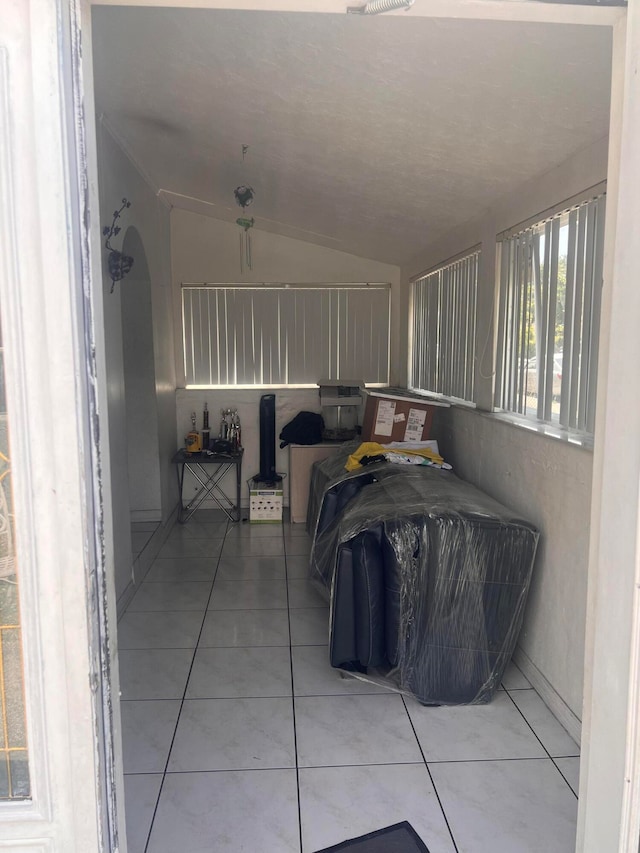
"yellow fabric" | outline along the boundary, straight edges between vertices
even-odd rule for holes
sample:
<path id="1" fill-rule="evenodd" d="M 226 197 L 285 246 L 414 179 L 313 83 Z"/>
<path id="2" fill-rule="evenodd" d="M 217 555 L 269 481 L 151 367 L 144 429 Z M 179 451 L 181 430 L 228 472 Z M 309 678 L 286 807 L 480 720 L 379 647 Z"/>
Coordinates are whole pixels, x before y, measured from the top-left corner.
<path id="1" fill-rule="evenodd" d="M 425 458 L 437 464 L 442 464 L 444 461 L 440 455 L 427 448 L 411 449 L 407 449 L 398 447 L 394 448 L 387 447 L 375 442 L 363 442 L 354 453 L 349 456 L 345 468 L 348 471 L 352 471 L 360 467 L 360 459 L 365 456 L 374 456 L 391 453 L 396 453 L 406 455 L 413 455 Z"/>

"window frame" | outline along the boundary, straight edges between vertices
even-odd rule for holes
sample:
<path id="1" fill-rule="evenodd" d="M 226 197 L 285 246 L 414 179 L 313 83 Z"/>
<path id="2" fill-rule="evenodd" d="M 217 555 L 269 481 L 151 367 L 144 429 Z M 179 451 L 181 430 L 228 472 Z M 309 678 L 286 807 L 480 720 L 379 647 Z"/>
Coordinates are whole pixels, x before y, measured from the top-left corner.
<path id="1" fill-rule="evenodd" d="M 600 312 L 603 278 L 604 234 L 606 214 L 606 181 L 595 186 L 496 236 L 496 293 L 495 316 L 496 326 L 495 357 L 494 410 L 497 414 L 588 444 L 592 442 L 594 432 Z M 558 307 L 562 304 L 563 349 L 568 344 L 568 358 L 564 358 L 559 390 L 555 387 L 554 372 L 558 353 L 555 348 Z M 533 327 L 536 344 L 536 379 L 529 382 L 530 348 L 529 338 Z M 564 256 L 567 260 L 564 275 L 564 305 L 558 301 L 559 263 Z M 566 255 L 561 254 L 560 230 L 566 227 Z M 528 401 L 530 384 L 536 383 L 535 408 Z M 574 335 L 574 322 L 580 332 Z"/>
<path id="2" fill-rule="evenodd" d="M 392 286 L 391 282 L 333 282 L 311 283 L 253 282 L 181 282 L 180 291 L 182 362 L 186 389 L 230 389 L 315 388 L 320 379 L 330 378 L 362 380 L 368 387 L 384 387 L 389 384 L 391 363 L 391 320 Z M 371 381 L 357 371 L 358 375 L 353 375 L 354 371 L 337 368 L 338 376 L 321 374 L 302 382 L 280 381 L 249 382 L 239 381 L 201 383 L 189 381 L 190 377 L 196 378 L 195 368 L 190 368 L 188 361 L 192 343 L 188 338 L 185 310 L 185 292 L 190 290 L 247 291 L 266 292 L 270 291 L 287 292 L 312 291 L 318 293 L 325 293 L 331 291 L 384 291 L 386 295 L 386 357 L 383 363 L 383 371 L 387 377 L 379 381 Z M 337 355 L 339 343 L 336 339 L 333 356 L 337 364 L 340 360 Z M 334 334 L 340 334 L 339 323 Z M 288 374 L 288 365 L 284 372 Z M 227 349 L 226 358 L 230 355 Z"/>
<path id="3" fill-rule="evenodd" d="M 459 404 L 474 407 L 476 390 L 475 366 L 477 360 L 478 298 L 482 252 L 482 244 L 477 244 L 410 279 L 409 314 L 408 386 L 412 391 Z M 436 364 L 440 362 L 441 336 L 442 331 L 447 346 L 452 345 L 457 310 L 465 305 L 472 304 L 473 314 L 471 327 L 467 327 L 465 339 L 457 343 L 453 356 L 464 354 L 466 362 L 466 369 L 458 370 L 455 375 L 447 377 L 439 388 L 422 388 L 416 378 L 417 366 L 416 350 L 419 345 L 416 339 L 417 286 L 432 277 L 440 276 L 449 270 L 453 270 L 453 280 L 448 283 L 453 291 L 464 283 L 460 276 L 460 264 L 473 259 L 475 277 L 472 282 L 467 281 L 466 285 L 472 287 L 472 292 L 466 296 L 454 292 L 445 294 L 447 313 L 454 313 L 448 320 L 450 327 L 443 331 L 434 317 L 426 318 L 431 327 L 431 333 L 436 333 L 436 344 L 426 358 Z M 449 392 L 453 390 L 462 390 L 470 392 L 461 396 Z M 440 299 L 434 300 L 440 308 Z M 433 285 L 443 287 L 442 282 Z M 428 331 L 423 328 L 422 335 Z"/>

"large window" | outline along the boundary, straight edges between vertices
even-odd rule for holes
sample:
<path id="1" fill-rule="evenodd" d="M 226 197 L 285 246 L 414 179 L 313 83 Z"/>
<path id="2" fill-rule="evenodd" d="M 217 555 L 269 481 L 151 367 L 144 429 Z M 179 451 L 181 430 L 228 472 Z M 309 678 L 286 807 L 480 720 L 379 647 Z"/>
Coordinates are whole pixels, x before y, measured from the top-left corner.
<path id="1" fill-rule="evenodd" d="M 435 393 L 470 402 L 474 401 L 474 364 L 479 251 L 472 251 L 462 257 L 443 265 L 413 282 L 412 333 L 410 375 L 410 384 L 413 389 Z"/>
<path id="2" fill-rule="evenodd" d="M 224 285 L 182 285 L 185 373 L 187 386 L 263 386 L 314 385 L 321 379 L 358 379 L 370 384 L 389 384 L 389 338 L 390 288 L 388 284 L 338 285 Z"/>
<path id="3" fill-rule="evenodd" d="M 499 241 L 500 273 L 496 399 L 496 407 L 585 434 L 592 434 L 594 426 L 598 344 L 602 280 L 605 196 L 599 195 Z"/>

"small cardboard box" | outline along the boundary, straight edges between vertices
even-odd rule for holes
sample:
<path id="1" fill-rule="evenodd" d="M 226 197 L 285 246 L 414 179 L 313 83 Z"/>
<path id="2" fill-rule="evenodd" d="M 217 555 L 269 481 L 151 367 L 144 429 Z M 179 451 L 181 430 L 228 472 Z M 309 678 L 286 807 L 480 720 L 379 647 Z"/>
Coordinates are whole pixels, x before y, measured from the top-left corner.
<path id="1" fill-rule="evenodd" d="M 269 487 L 265 484 L 254 483 L 253 479 L 250 483 L 250 506 L 249 519 L 250 523 L 281 523 L 283 514 L 283 488 Z"/>
<path id="2" fill-rule="evenodd" d="M 449 404 L 414 396 L 402 389 L 381 389 L 376 391 L 368 390 L 362 429 L 362 440 L 385 444 L 396 441 L 423 441 L 429 439 L 432 424 L 434 409 L 438 407 L 448 407 Z"/>

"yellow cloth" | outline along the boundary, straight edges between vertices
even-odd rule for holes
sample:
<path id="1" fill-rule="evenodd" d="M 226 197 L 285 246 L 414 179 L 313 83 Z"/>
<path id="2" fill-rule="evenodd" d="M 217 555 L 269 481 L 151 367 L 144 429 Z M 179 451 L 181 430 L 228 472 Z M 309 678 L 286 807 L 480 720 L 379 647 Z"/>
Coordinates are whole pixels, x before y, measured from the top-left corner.
<path id="1" fill-rule="evenodd" d="M 413 455 L 422 457 L 441 465 L 444 461 L 440 455 L 427 448 L 407 449 L 399 447 L 393 448 L 384 446 L 375 442 L 366 442 L 361 444 L 355 452 L 349 456 L 345 468 L 348 471 L 352 471 L 360 467 L 360 459 L 365 456 L 375 456 L 384 454 L 395 453 L 405 455 Z"/>

